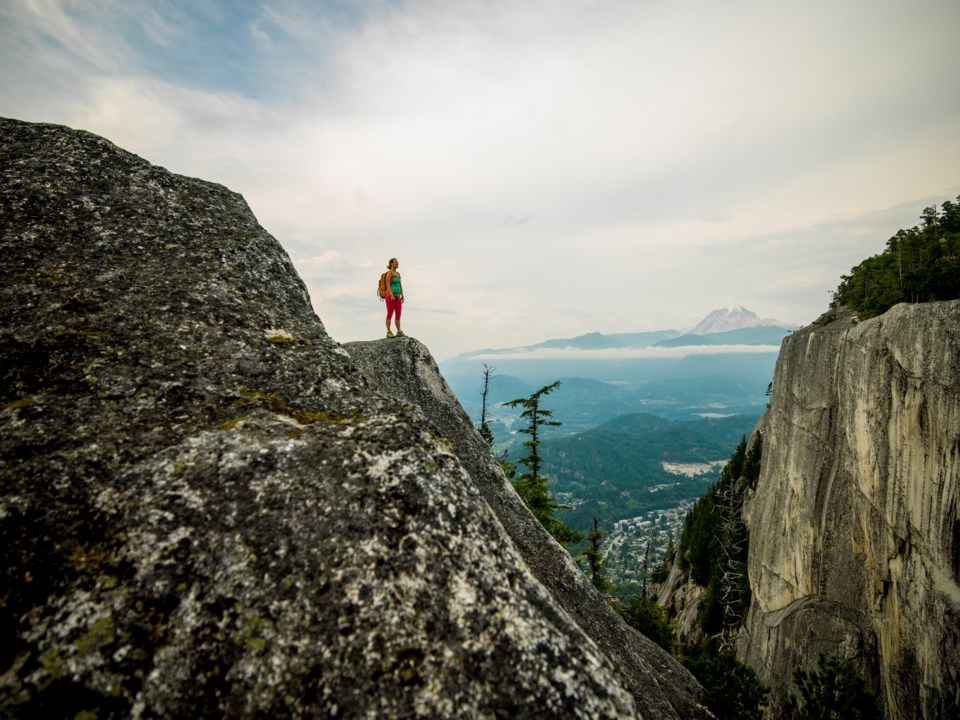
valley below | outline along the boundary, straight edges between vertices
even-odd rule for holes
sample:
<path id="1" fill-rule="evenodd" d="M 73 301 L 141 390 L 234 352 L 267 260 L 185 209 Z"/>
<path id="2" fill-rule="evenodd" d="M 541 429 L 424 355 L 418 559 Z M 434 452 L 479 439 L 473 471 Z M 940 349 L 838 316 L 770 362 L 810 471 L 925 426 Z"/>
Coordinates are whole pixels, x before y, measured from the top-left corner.
<path id="1" fill-rule="evenodd" d="M 560 425 L 543 427 L 539 452 L 553 499 L 565 506 L 556 516 L 571 528 L 586 534 L 596 518 L 602 531 L 607 578 L 615 585 L 614 593 L 625 596 L 638 593 L 645 581 L 679 541 L 687 511 L 719 479 L 721 470 L 743 437 L 749 436 L 765 407 L 776 356 L 769 346 L 742 347 L 732 353 L 722 340 L 771 344 L 790 331 L 782 326 L 690 335 L 670 332 L 609 336 L 596 333 L 569 340 L 547 341 L 529 349 L 466 354 L 440 365 L 464 409 L 478 427 L 484 417 L 493 437 L 493 451 L 515 465 L 529 453 L 519 411 L 505 404 L 559 378 L 561 385 L 542 402 Z M 635 351 L 645 343 L 669 349 L 676 357 L 608 357 L 611 344 Z M 682 344 L 716 348 L 710 353 L 683 355 Z M 489 373 L 484 404 L 484 372 Z M 547 349 L 550 356 L 534 357 Z"/>

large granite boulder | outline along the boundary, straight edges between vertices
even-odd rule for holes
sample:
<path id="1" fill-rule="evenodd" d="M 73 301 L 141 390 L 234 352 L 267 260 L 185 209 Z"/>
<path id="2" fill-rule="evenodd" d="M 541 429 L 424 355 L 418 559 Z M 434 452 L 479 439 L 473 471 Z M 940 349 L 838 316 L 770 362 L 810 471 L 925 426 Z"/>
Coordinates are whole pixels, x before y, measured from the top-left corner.
<path id="1" fill-rule="evenodd" d="M 458 458 L 420 410 L 404 401 L 372 392 L 345 352 L 327 336 L 286 253 L 258 224 L 242 198 L 220 186 L 171 174 L 85 132 L 0 119 L 0 573 L 0 714 L 4 717 L 494 717 L 621 718 L 637 716 L 634 700 L 607 658 L 535 578 Z"/>
<path id="2" fill-rule="evenodd" d="M 596 590 L 563 547 L 546 531 L 524 504 L 506 478 L 495 457 L 450 389 L 426 347 L 411 337 L 347 343 L 343 346 L 374 385 L 386 395 L 412 403 L 420 407 L 451 444 L 452 448 L 511 537 L 532 572 L 548 589 L 557 602 L 597 644 L 618 670 L 625 687 L 632 692 L 645 717 L 694 719 L 708 716 L 708 712 L 698 702 L 701 688 L 694 678 L 671 656 L 654 643 L 627 625 Z"/>
<path id="3" fill-rule="evenodd" d="M 960 325 L 960 301 L 923 304 L 900 304 L 878 318 L 857 323 L 847 310 L 786 338 L 778 360 L 769 409 L 765 416 L 762 471 L 754 494 L 744 506 L 750 533 L 749 572 L 753 601 L 737 651 L 781 697 L 789 688 L 794 667 L 814 667 L 820 654 L 839 656 L 854 665 L 878 695 L 888 718 L 960 718 Z"/>

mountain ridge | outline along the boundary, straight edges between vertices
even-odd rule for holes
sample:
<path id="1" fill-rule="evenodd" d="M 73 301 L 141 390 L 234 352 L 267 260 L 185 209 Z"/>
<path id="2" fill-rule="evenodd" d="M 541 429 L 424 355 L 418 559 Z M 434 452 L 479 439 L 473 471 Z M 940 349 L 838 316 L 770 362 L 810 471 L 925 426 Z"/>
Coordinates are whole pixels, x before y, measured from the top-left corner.
<path id="1" fill-rule="evenodd" d="M 727 345 L 778 345 L 783 336 L 797 329 L 796 325 L 769 318 L 761 318 L 755 313 L 739 305 L 731 309 L 721 308 L 709 313 L 693 327 L 684 331 L 671 329 L 637 332 L 611 333 L 591 332 L 568 338 L 554 338 L 527 345 L 498 348 L 485 348 L 458 354 L 444 362 L 451 362 L 491 356 L 530 353 L 542 350 L 577 351 L 622 350 L 639 350 L 649 348 L 671 348 L 692 346 Z"/>

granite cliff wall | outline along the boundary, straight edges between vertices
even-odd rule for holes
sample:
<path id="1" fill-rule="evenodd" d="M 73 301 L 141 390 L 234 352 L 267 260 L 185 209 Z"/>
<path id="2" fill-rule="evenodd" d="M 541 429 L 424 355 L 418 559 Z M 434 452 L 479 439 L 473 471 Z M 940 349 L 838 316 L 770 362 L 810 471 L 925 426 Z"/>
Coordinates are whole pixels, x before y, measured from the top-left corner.
<path id="1" fill-rule="evenodd" d="M 820 653 L 839 656 L 854 664 L 879 696 L 888 718 L 954 718 L 960 716 L 960 520 L 960 301 L 896 306 L 882 316 L 856 324 L 846 311 L 828 323 L 811 326 L 785 339 L 778 359 L 769 409 L 763 421 L 764 450 L 761 477 L 744 510 L 750 533 L 749 574 L 754 599 L 737 650 L 782 697 L 795 666 L 814 667 Z"/>

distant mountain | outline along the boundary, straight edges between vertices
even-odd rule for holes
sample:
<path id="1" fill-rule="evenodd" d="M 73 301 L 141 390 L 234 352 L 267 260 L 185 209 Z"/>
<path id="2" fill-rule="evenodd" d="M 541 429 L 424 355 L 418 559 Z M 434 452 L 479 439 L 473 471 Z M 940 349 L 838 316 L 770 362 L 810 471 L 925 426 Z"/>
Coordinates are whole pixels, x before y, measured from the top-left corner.
<path id="1" fill-rule="evenodd" d="M 722 308 L 711 312 L 691 329 L 683 333 L 673 329 L 643 332 L 605 334 L 598 332 L 592 332 L 570 338 L 549 339 L 535 344 L 497 349 L 489 348 L 467 352 L 445 361 L 451 364 L 476 358 L 488 358 L 498 356 L 514 356 L 544 350 L 596 351 L 607 350 L 638 350 L 657 347 L 664 348 L 733 345 L 779 345 L 782 338 L 791 331 L 796 330 L 797 326 L 772 319 L 759 317 L 753 312 L 741 306 L 737 306 L 732 309 Z"/>
<path id="2" fill-rule="evenodd" d="M 593 332 L 571 338 L 551 339 L 531 345 L 508 348 L 476 350 L 461 354 L 452 360 L 469 359 L 476 356 L 498 355 L 547 349 L 597 350 L 614 349 L 637 349 L 649 347 L 661 341 L 681 335 L 677 330 L 662 330 L 648 332 L 604 334 L 597 332 Z"/>
<path id="3" fill-rule="evenodd" d="M 744 325 L 738 328 L 712 332 L 682 334 L 675 330 L 614 334 L 590 333 L 570 338 L 551 339 L 529 346 L 472 351 L 440 363 L 441 371 L 471 417 L 480 422 L 484 365 L 494 371 L 487 399 L 487 416 L 499 445 L 509 439 L 517 412 L 499 407 L 499 403 L 526 396 L 559 378 L 563 381 L 560 388 L 549 396 L 549 406 L 563 423 L 562 434 L 582 431 L 623 414 L 644 412 L 675 420 L 732 415 L 758 416 L 767 404 L 766 392 L 772 377 L 780 342 L 793 329 L 784 322 L 762 319 L 750 311 L 741 307 L 711 312 L 696 328 L 723 327 L 724 323 Z"/>
<path id="4" fill-rule="evenodd" d="M 554 361 L 518 361 L 512 364 L 497 362 L 497 372 L 491 379 L 487 401 L 487 416 L 499 444 L 508 440 L 520 411 L 501 406 L 505 402 L 527 396 L 546 384 L 561 379 L 561 386 L 549 396 L 546 405 L 563 424 L 555 433 L 565 435 L 595 427 L 613 418 L 632 413 L 648 413 L 672 420 L 682 420 L 733 415 L 760 416 L 768 400 L 766 392 L 773 374 L 777 352 L 695 355 L 666 361 L 638 359 L 622 363 L 583 361 L 577 369 Z M 450 372 L 448 367 L 442 367 L 443 374 L 469 416 L 479 425 L 482 409 L 483 376 L 481 366 L 470 372 Z M 553 428 L 546 435 L 555 435 Z"/>
<path id="5" fill-rule="evenodd" d="M 732 309 L 721 308 L 712 312 L 686 333 L 688 335 L 702 335 L 714 333 L 724 333 L 730 331 L 762 326 L 785 328 L 791 330 L 797 329 L 797 326 L 786 323 L 773 319 L 766 319 L 758 317 L 755 313 L 741 306 L 736 306 Z"/>
<path id="6" fill-rule="evenodd" d="M 657 331 L 634 333 L 622 333 L 606 334 L 594 332 L 568 339 L 549 340 L 530 346 L 531 349 L 544 348 L 604 349 L 627 348 L 644 348 L 679 334 L 674 330 Z"/>
<path id="7" fill-rule="evenodd" d="M 747 326 L 746 327 L 720 332 L 711 332 L 702 334 L 690 333 L 656 342 L 653 347 L 676 347 L 742 345 L 770 345 L 779 346 L 782 338 L 794 331 L 795 327 L 780 325 Z"/>

